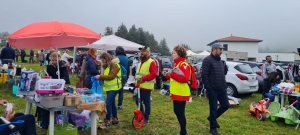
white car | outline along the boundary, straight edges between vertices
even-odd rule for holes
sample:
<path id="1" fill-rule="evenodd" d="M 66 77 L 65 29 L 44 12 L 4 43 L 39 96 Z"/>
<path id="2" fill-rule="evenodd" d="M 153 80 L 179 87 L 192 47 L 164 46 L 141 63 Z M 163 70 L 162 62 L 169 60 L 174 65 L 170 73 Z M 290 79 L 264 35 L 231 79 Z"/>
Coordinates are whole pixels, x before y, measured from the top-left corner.
<path id="1" fill-rule="evenodd" d="M 243 63 L 226 61 L 226 64 L 228 68 L 228 71 L 226 77 L 227 84 L 228 86 L 227 91 L 228 95 L 232 96 L 236 96 L 239 94 L 251 94 L 258 91 L 258 78 L 256 74 L 251 67 L 247 64 Z"/>

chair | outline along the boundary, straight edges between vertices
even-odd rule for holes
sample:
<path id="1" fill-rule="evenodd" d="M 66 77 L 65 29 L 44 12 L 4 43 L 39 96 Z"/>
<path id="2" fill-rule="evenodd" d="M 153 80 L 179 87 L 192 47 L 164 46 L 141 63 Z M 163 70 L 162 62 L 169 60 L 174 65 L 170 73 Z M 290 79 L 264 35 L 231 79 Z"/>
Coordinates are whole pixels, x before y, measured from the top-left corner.
<path id="1" fill-rule="evenodd" d="M 15 125 L 20 124 L 24 122 L 23 120 L 19 120 L 15 122 L 11 122 L 6 120 L 5 118 L 1 117 L 0 116 L 0 121 L 3 121 L 1 122 L 5 124 L 1 124 L 0 127 L 0 131 L 4 130 L 8 128 L 12 131 L 11 132 L 10 135 L 15 135 L 19 133 L 17 130 L 17 127 L 16 129 Z"/>

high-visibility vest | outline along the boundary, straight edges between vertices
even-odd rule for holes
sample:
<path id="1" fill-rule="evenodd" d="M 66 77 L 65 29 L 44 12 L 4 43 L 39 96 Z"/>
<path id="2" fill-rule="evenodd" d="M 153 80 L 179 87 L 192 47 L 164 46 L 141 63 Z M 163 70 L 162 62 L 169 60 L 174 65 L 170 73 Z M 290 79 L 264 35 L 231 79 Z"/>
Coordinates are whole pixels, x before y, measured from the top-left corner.
<path id="1" fill-rule="evenodd" d="M 138 66 L 137 71 L 138 71 L 136 75 L 136 80 L 140 78 L 143 78 L 141 77 L 149 74 L 150 74 L 150 70 L 149 72 L 150 66 L 153 61 L 150 57 L 149 59 L 142 64 L 140 63 Z M 148 89 L 150 90 L 154 90 L 154 80 L 156 79 L 154 79 L 150 81 L 146 81 L 140 84 L 140 88 Z"/>
<path id="2" fill-rule="evenodd" d="M 119 72 L 118 72 L 116 77 L 112 80 L 105 80 L 103 86 L 103 91 L 112 91 L 112 90 L 116 91 L 121 89 L 122 87 L 121 73 L 121 69 L 119 64 L 115 64 L 120 68 Z M 113 66 L 108 66 L 104 71 L 104 75 L 109 75 L 110 73 L 111 67 Z"/>
<path id="3" fill-rule="evenodd" d="M 171 78 L 170 79 L 170 93 L 175 95 L 182 96 L 190 96 L 191 92 L 190 94 L 190 88 L 188 84 L 189 83 L 180 83 L 175 80 Z M 187 62 L 183 61 L 185 62 L 181 62 L 176 65 L 176 67 L 180 67 L 183 64 L 187 64 L 185 65 L 189 66 Z"/>

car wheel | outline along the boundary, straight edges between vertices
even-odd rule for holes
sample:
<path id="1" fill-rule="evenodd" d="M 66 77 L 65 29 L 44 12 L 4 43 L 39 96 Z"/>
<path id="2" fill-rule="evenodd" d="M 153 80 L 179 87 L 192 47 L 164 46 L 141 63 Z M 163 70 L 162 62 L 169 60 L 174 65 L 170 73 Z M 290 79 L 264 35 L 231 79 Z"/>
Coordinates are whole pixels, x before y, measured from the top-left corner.
<path id="1" fill-rule="evenodd" d="M 227 90 L 227 94 L 230 96 L 236 97 L 238 94 L 237 90 L 235 86 L 231 84 L 226 84 L 228 85 Z"/>

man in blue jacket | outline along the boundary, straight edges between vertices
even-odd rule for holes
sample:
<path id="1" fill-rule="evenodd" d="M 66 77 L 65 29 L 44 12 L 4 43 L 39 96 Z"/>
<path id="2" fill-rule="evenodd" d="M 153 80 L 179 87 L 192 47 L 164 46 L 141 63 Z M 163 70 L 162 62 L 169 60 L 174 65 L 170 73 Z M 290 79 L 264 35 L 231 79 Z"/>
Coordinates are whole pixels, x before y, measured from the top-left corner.
<path id="1" fill-rule="evenodd" d="M 15 58 L 15 53 L 14 49 L 11 48 L 8 42 L 7 43 L 6 47 L 4 47 L 1 51 L 1 58 L 2 64 L 5 64 L 12 63 L 12 62 Z"/>
<path id="2" fill-rule="evenodd" d="M 201 75 L 203 82 L 205 88 L 207 92 L 207 96 L 209 100 L 210 110 L 210 114 L 207 119 L 210 121 L 210 133 L 214 135 L 219 135 L 218 131 L 217 133 L 217 128 L 221 128 L 220 127 L 217 121 L 217 118 L 223 114 L 229 107 L 229 103 L 227 93 L 227 86 L 225 78 L 225 76 L 227 73 L 227 69 L 224 61 L 222 61 L 220 56 L 221 56 L 223 49 L 223 45 L 219 44 L 220 43 L 216 43 L 212 45 L 212 50 L 211 54 L 204 59 L 202 65 L 202 75 Z M 219 109 L 218 107 L 218 100 L 220 104 L 220 105 Z"/>
<path id="3" fill-rule="evenodd" d="M 115 54 L 116 52 L 116 56 L 120 61 L 120 65 L 124 67 L 126 69 L 127 73 L 127 78 L 129 74 L 129 61 L 127 57 L 126 56 L 124 48 L 120 46 L 119 45 L 116 49 Z M 119 96 L 118 97 L 118 108 L 119 110 L 123 109 L 122 103 L 123 101 L 124 93 L 123 95 L 124 91 L 122 87 L 118 92 Z M 128 77 L 125 81 L 125 79 L 122 79 L 122 82 L 123 86 L 126 84 Z"/>

